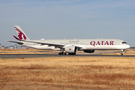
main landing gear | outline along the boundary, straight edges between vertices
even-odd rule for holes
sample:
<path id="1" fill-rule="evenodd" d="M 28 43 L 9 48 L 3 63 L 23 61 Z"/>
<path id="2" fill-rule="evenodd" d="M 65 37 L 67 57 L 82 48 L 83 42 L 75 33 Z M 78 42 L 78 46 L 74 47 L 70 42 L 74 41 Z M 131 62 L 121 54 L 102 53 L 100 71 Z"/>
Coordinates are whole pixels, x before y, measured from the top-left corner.
<path id="1" fill-rule="evenodd" d="M 68 54 L 64 52 L 60 52 L 60 53 L 57 54 L 59 55 L 64 55 Z"/>
<path id="2" fill-rule="evenodd" d="M 65 55 L 68 54 L 64 52 L 64 49 L 61 49 L 61 52 L 58 53 L 58 55 Z"/>
<path id="3" fill-rule="evenodd" d="M 66 54 L 71 55 L 76 55 L 76 53 L 69 53 L 61 52 L 57 54 L 60 55 L 68 55 Z"/>

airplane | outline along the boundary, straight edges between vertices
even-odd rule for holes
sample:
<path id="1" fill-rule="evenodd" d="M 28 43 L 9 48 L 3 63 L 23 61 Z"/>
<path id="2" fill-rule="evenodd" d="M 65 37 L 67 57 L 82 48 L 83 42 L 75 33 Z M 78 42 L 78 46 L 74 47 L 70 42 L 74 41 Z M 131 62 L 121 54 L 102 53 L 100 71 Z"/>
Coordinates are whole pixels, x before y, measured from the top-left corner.
<path id="1" fill-rule="evenodd" d="M 56 40 L 58 39 L 52 40 L 30 40 L 28 37 L 18 25 L 16 25 L 14 26 L 17 33 L 18 37 L 17 37 L 13 35 L 14 38 L 20 41 L 7 41 L 9 42 L 16 43 L 20 45 L 24 45 L 25 46 L 34 48 L 38 49 L 49 50 L 57 50 L 62 51 L 57 54 L 60 55 L 76 55 L 76 52 L 79 51 L 84 51 L 86 53 L 94 53 L 95 50 L 121 50 L 121 51 L 120 55 L 122 56 L 123 55 L 123 51 L 126 49 L 130 48 L 130 47 L 125 41 L 118 39 L 64 39 Z"/>

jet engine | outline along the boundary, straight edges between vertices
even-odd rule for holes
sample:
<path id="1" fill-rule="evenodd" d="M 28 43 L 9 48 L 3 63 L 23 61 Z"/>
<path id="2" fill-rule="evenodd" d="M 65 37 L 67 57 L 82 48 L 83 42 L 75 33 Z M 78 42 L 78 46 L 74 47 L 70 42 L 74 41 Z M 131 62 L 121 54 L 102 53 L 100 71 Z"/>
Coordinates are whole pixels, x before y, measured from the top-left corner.
<path id="1" fill-rule="evenodd" d="M 69 54 L 70 55 L 75 55 L 77 50 L 78 49 L 74 46 L 68 46 L 66 47 L 65 48 L 65 52 Z"/>
<path id="2" fill-rule="evenodd" d="M 95 50 L 84 50 L 85 53 L 94 53 Z"/>

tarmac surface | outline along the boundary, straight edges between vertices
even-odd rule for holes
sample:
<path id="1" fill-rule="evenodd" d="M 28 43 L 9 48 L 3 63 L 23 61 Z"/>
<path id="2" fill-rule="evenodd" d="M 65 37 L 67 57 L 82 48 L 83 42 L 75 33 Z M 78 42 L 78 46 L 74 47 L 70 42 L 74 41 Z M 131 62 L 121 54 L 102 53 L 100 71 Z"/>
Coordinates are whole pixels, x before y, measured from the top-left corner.
<path id="1" fill-rule="evenodd" d="M 69 55 L 65 55 L 51 54 L 0 54 L 0 58 L 3 59 L 17 58 L 33 58 L 46 57 L 135 57 L 135 55 L 122 55 L 124 56 L 116 55 L 108 55 L 94 54 L 83 54 Z"/>

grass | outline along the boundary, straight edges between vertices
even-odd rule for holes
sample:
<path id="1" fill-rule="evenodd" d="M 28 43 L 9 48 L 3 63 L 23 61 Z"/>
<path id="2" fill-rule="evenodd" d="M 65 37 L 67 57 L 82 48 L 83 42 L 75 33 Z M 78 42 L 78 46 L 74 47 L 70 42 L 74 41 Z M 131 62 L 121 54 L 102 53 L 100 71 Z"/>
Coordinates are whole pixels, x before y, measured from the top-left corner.
<path id="1" fill-rule="evenodd" d="M 47 54 L 58 53 L 58 51 L 49 50 L 45 50 L 31 49 L 0 49 L 0 54 Z"/>
<path id="2" fill-rule="evenodd" d="M 127 57 L 75 57 L 51 57 L 49 58 L 41 58 L 11 59 L 1 59 L 0 62 L 0 90 L 61 90 L 65 89 L 72 90 L 83 90 L 81 89 L 90 90 L 88 89 L 95 90 L 105 89 L 114 90 L 134 90 L 135 88 L 135 58 L 131 57 L 125 58 Z"/>

